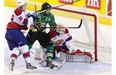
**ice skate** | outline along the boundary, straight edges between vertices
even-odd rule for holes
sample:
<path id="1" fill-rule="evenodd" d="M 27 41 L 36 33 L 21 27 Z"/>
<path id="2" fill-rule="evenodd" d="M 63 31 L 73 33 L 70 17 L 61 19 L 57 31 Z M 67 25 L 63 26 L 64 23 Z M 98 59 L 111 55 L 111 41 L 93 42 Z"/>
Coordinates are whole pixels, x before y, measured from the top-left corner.
<path id="1" fill-rule="evenodd" d="M 46 67 L 50 69 L 58 69 L 58 66 L 54 65 L 51 61 L 47 61 L 46 63 Z"/>
<path id="2" fill-rule="evenodd" d="M 26 68 L 29 69 L 34 70 L 32 69 L 37 69 L 37 67 L 33 66 L 29 63 L 26 63 Z"/>

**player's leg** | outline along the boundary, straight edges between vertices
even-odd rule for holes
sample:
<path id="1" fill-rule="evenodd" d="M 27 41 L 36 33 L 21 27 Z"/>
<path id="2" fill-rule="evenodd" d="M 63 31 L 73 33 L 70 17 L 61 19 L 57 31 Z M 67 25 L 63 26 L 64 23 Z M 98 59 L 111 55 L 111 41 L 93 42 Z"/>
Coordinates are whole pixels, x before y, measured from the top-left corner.
<path id="1" fill-rule="evenodd" d="M 24 46 L 20 46 L 21 53 L 23 54 L 23 58 L 24 58 L 26 64 L 26 68 L 29 69 L 36 69 L 37 67 L 31 65 L 30 56 L 28 45 L 22 45 Z"/>
<path id="2" fill-rule="evenodd" d="M 61 46 L 54 46 L 54 50 L 53 57 L 54 59 L 59 58 L 60 58 L 60 56 Z"/>
<path id="3" fill-rule="evenodd" d="M 14 70 L 15 62 L 19 54 L 19 50 L 16 44 L 14 43 L 9 40 L 7 40 L 9 48 L 10 48 L 11 54 L 10 59 L 9 70 L 13 71 Z"/>
<path id="4" fill-rule="evenodd" d="M 52 43 L 50 43 L 51 40 L 50 39 L 48 35 L 49 34 L 43 33 L 41 33 L 41 38 L 38 39 L 38 41 L 39 41 L 41 46 L 47 49 L 46 54 L 47 52 L 47 59 L 48 61 L 52 61 L 53 56 L 54 46 L 53 47 Z"/>
<path id="5" fill-rule="evenodd" d="M 10 61 L 9 70 L 13 71 L 15 63 L 15 61 L 17 58 L 19 54 L 18 44 L 15 42 L 13 34 L 13 30 L 7 30 L 6 35 L 5 33 L 5 37 L 7 41 L 9 48 L 11 52 Z"/>
<path id="6" fill-rule="evenodd" d="M 67 52 L 69 55 L 70 58 L 70 55 L 82 55 L 83 56 L 82 60 L 83 59 L 87 62 L 92 62 L 92 58 L 93 58 L 91 53 L 89 52 L 85 52 L 84 50 L 84 52 L 79 49 L 77 49 L 74 45 L 72 41 L 67 41 L 66 40 L 65 45 L 67 48 L 68 52 Z M 80 59 L 81 59 L 81 58 L 80 57 Z M 69 59 L 69 61 L 70 61 L 70 60 Z"/>
<path id="7" fill-rule="evenodd" d="M 29 69 L 36 69 L 36 67 L 31 65 L 30 58 L 29 48 L 27 44 L 27 41 L 25 37 L 21 31 L 20 30 L 16 30 L 18 31 L 15 31 L 14 36 L 15 34 L 15 40 L 19 47 L 20 47 L 20 51 L 22 54 L 26 64 L 26 68 Z M 16 35 L 17 34 L 19 35 Z"/>
<path id="8" fill-rule="evenodd" d="M 60 58 L 61 56 L 61 52 L 66 53 L 68 53 L 69 50 L 65 44 L 64 42 L 62 45 L 63 46 L 55 46 L 54 48 L 55 52 L 55 56 L 56 58 Z"/>
<path id="9" fill-rule="evenodd" d="M 20 52 L 19 51 L 18 46 L 15 42 L 8 40 L 7 41 L 8 45 L 11 52 L 11 59 L 12 59 L 16 60 Z"/>
<path id="10" fill-rule="evenodd" d="M 75 46 L 74 45 L 72 40 L 67 40 L 65 43 L 65 45 L 68 49 L 68 53 L 72 53 L 76 51 L 77 50 Z"/>
<path id="11" fill-rule="evenodd" d="M 35 60 L 39 61 L 39 63 L 41 63 L 45 61 L 46 59 L 46 55 L 45 57 L 46 51 L 46 49 L 41 46 L 39 48 L 35 48 L 36 52 L 35 53 Z"/>
<path id="12" fill-rule="evenodd" d="M 53 55 L 54 47 L 52 43 L 49 42 L 51 41 L 49 35 L 45 33 L 42 33 L 42 35 L 41 39 L 38 39 L 38 40 L 40 43 L 40 45 L 47 49 L 46 54 L 46 58 L 47 64 L 46 62 L 46 67 L 49 67 L 51 68 L 58 67 L 52 63 Z"/>
<path id="13" fill-rule="evenodd" d="M 30 50 L 32 48 L 33 44 L 38 38 L 37 39 L 38 35 L 36 32 L 32 32 L 30 29 L 26 37 L 28 43 L 29 49 Z"/>

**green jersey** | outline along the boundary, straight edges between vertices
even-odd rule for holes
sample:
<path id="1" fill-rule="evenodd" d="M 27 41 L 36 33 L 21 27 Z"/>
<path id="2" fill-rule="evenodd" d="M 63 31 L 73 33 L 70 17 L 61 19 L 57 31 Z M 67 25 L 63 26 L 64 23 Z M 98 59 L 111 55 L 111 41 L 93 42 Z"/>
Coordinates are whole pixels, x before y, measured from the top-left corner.
<path id="1" fill-rule="evenodd" d="M 46 14 L 41 13 L 42 10 L 38 10 L 37 12 L 36 10 L 37 16 L 37 17 L 34 22 L 37 23 L 35 22 L 40 22 L 42 26 L 43 30 L 42 28 L 42 31 L 46 29 L 46 25 L 49 24 L 50 28 L 52 26 L 56 26 L 56 24 L 54 16 L 52 13 Z"/>

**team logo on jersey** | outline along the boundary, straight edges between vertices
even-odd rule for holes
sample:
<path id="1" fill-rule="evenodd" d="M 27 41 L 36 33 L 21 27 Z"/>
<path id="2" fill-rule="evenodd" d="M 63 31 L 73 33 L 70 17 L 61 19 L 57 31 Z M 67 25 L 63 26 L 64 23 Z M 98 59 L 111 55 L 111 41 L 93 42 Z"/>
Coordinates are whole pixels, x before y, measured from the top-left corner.
<path id="1" fill-rule="evenodd" d="M 48 22 L 52 20 L 50 19 L 52 18 L 48 17 L 46 18 Z"/>

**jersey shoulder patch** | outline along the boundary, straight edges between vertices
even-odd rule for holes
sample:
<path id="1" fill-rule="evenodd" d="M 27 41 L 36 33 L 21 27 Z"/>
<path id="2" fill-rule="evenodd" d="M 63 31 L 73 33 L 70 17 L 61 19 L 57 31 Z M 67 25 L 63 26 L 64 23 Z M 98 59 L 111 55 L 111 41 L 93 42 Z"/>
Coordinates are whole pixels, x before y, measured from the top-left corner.
<path id="1" fill-rule="evenodd" d="M 14 12 L 18 17 L 21 13 L 22 15 L 22 10 L 17 8 Z"/>

